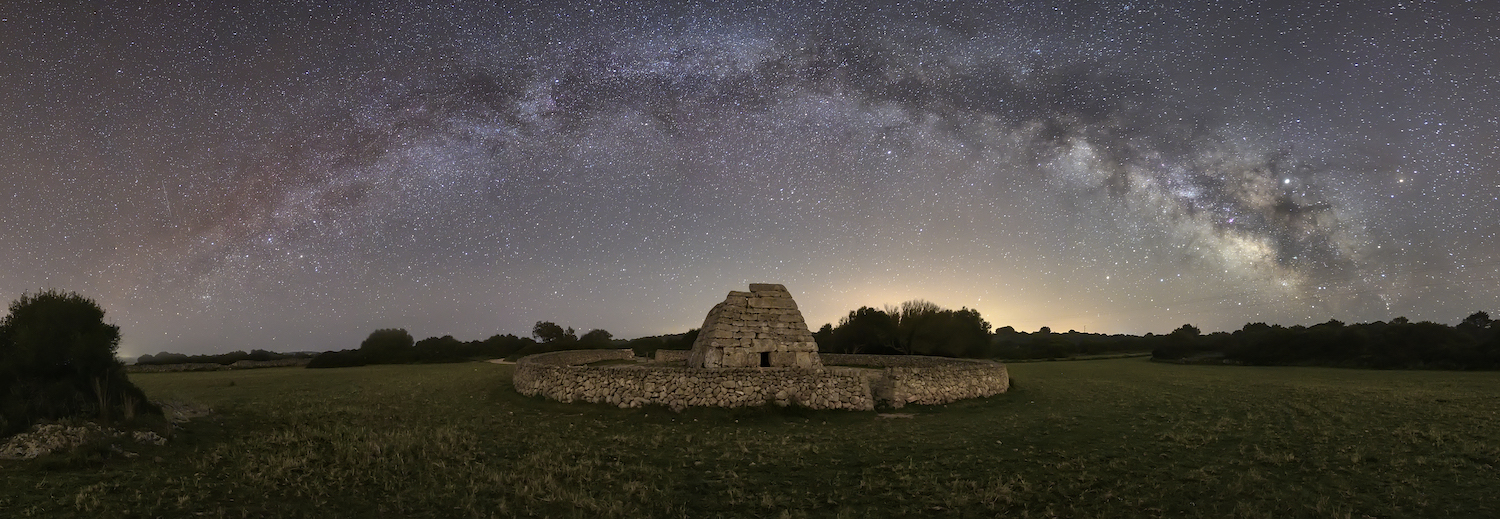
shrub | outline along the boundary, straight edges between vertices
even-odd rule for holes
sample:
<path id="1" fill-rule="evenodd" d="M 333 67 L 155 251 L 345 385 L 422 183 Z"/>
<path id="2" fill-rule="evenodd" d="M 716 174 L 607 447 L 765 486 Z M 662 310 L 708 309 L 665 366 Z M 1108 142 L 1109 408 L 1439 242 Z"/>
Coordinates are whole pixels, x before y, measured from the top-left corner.
<path id="1" fill-rule="evenodd" d="M 347 350 L 331 351 L 320 353 L 313 357 L 305 367 L 311 369 L 364 366 L 369 363 L 361 350 L 352 350 Z"/>
<path id="2" fill-rule="evenodd" d="M 361 343 L 360 350 L 369 363 L 400 363 L 409 362 L 414 354 L 414 338 L 404 329 L 381 329 L 373 332 Z"/>
<path id="3" fill-rule="evenodd" d="M 9 313 L 0 323 L 0 392 L 0 434 L 8 434 L 23 430 L 39 420 L 84 417 L 106 420 L 133 418 L 137 413 L 161 414 L 159 408 L 150 403 L 142 391 L 128 380 L 123 364 L 115 357 L 120 339 L 119 327 L 104 323 L 105 312 L 96 302 L 72 292 L 45 291 L 24 295 L 9 306 Z"/>

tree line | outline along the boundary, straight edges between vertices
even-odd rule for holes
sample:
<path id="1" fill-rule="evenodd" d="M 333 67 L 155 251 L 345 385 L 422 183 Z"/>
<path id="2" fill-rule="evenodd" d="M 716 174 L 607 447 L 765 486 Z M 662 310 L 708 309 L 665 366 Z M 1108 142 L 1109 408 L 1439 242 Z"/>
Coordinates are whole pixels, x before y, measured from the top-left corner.
<path id="1" fill-rule="evenodd" d="M 1500 369 L 1500 327 L 1484 312 L 1476 312 L 1455 327 L 1429 322 L 1412 323 L 1406 319 L 1350 325 L 1334 320 L 1309 327 L 1251 323 L 1236 331 L 1206 334 L 1189 324 L 1163 335 L 1148 333 L 1143 336 L 1052 331 L 1048 326 L 1030 334 L 1007 326 L 996 329 L 973 308 L 947 309 L 922 299 L 877 308 L 864 306 L 813 333 L 820 352 L 936 356 L 1009 360 L 1046 359 L 1122 353 L 1150 353 L 1155 360 L 1186 362 L 1261 365 L 1292 364 L 1384 368 Z M 450 336 L 431 337 L 417 341 L 404 329 L 383 329 L 372 332 L 358 348 L 318 353 L 307 367 L 320 368 L 382 364 L 454 362 L 495 358 L 513 358 L 550 351 L 602 348 L 631 348 L 638 356 L 650 356 L 658 349 L 689 350 L 699 331 L 621 341 L 600 328 L 580 335 L 572 328 L 540 320 L 533 327 L 531 336 L 497 335 L 481 341 L 461 341 Z M 180 360 L 228 363 L 235 360 L 280 354 L 256 350 L 217 355 L 191 356 L 165 353 L 142 357 L 141 363 L 166 363 Z"/>
<path id="2" fill-rule="evenodd" d="M 513 334 L 495 335 L 481 341 L 462 341 L 448 335 L 417 340 L 405 329 L 396 328 L 375 330 L 355 349 L 324 352 L 313 357 L 307 367 L 312 369 L 359 366 L 375 364 L 443 363 L 500 358 L 513 358 L 538 353 L 571 349 L 613 348 L 616 342 L 610 332 L 600 329 L 591 330 L 580 337 L 572 327 L 565 328 L 550 321 L 539 321 L 534 324 L 532 337 L 519 337 Z"/>
<path id="3" fill-rule="evenodd" d="M 270 361 L 297 358 L 311 358 L 315 353 L 281 353 L 258 349 L 253 349 L 248 353 L 240 350 L 219 354 L 209 354 L 191 355 L 178 353 L 164 352 L 143 355 L 137 358 L 135 363 L 139 365 L 160 365 L 194 363 L 208 363 L 224 365 L 229 365 L 241 361 Z"/>
<path id="4" fill-rule="evenodd" d="M 1018 359 L 1064 358 L 1072 356 L 1151 351 L 1152 347 L 1146 338 L 1123 335 L 1088 334 L 1071 330 L 1065 333 L 1054 333 L 1048 326 L 1030 334 L 1007 326 L 991 331 L 991 325 L 975 310 L 964 307 L 958 310 L 946 309 L 925 300 L 910 300 L 899 305 L 880 308 L 862 307 L 841 318 L 837 325 L 826 324 L 813 334 L 820 351 L 829 353 L 912 354 L 967 358 Z"/>
<path id="5" fill-rule="evenodd" d="M 1185 325 L 1167 336 L 1153 352 L 1154 359 L 1167 361 L 1221 363 L 1253 365 L 1316 365 L 1389 369 L 1500 369 L 1500 325 L 1483 311 L 1469 315 L 1456 326 L 1430 322 L 1411 322 L 1402 316 L 1387 322 L 1380 321 L 1350 325 L 1334 320 L 1308 327 L 1299 325 L 1288 327 L 1251 322 L 1233 333 L 1219 332 L 1203 336 L 1196 327 Z"/>

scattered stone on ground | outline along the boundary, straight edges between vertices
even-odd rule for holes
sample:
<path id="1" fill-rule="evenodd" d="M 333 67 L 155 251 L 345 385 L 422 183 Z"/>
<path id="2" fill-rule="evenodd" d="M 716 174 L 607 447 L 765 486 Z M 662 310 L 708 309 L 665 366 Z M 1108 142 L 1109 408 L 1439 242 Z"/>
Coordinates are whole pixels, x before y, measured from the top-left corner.
<path id="1" fill-rule="evenodd" d="M 184 423 L 194 418 L 208 415 L 212 413 L 212 409 L 207 407 L 191 403 L 180 401 L 156 401 L 155 403 L 161 408 L 165 417 L 173 423 Z"/>
<path id="2" fill-rule="evenodd" d="M 106 437 L 115 438 L 123 437 L 141 445 L 164 446 L 168 440 L 156 432 L 147 430 L 125 431 L 104 428 L 94 422 L 85 422 L 75 425 L 54 423 L 34 425 L 30 430 L 4 439 L 0 446 L 0 460 L 28 460 L 50 453 L 74 449 L 90 441 Z M 165 416 L 174 424 L 184 423 L 194 418 L 209 415 L 213 409 L 200 405 L 178 401 L 157 401 Z M 136 457 L 137 453 L 126 451 L 117 446 L 110 446 L 111 450 L 126 457 Z"/>
<path id="3" fill-rule="evenodd" d="M 878 413 L 877 416 L 878 418 L 889 419 L 896 419 L 905 418 L 907 419 L 915 417 L 915 413 Z"/>
<path id="4" fill-rule="evenodd" d="M 75 448 L 94 438 L 103 436 L 104 432 L 97 424 L 85 423 L 79 426 L 71 426 L 60 424 L 45 424 L 34 426 L 30 431 L 17 434 L 8 439 L 0 447 L 0 459 L 21 460 L 32 459 L 51 452 Z"/>

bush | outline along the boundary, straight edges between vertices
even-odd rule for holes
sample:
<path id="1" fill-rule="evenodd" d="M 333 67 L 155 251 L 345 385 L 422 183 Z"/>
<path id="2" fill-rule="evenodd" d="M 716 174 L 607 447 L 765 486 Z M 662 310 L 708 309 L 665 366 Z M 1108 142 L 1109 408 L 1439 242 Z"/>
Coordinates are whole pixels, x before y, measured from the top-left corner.
<path id="1" fill-rule="evenodd" d="M 104 310 L 92 300 L 71 292 L 44 291 L 25 295 L 10 305 L 8 314 L 0 323 L 0 391 L 0 435 L 21 431 L 40 420 L 82 417 L 108 420 L 133 418 L 138 413 L 160 414 L 160 409 L 150 403 L 142 391 L 128 380 L 123 364 L 115 357 L 120 339 L 119 327 L 104 323 Z"/>
<path id="2" fill-rule="evenodd" d="M 305 368 L 312 369 L 363 366 L 369 363 L 361 350 L 352 350 L 347 350 L 331 351 L 320 353 L 313 357 Z"/>
<path id="3" fill-rule="evenodd" d="M 414 354 L 414 338 L 404 329 L 381 329 L 373 332 L 361 343 L 360 350 L 369 363 L 401 363 L 410 362 Z"/>
<path id="4" fill-rule="evenodd" d="M 208 363 L 224 365 L 229 365 L 241 361 L 268 361 L 306 357 L 306 354 L 287 354 L 258 349 L 253 349 L 248 353 L 241 351 L 236 351 L 220 354 L 189 355 L 178 353 L 163 352 L 153 355 L 149 354 L 143 355 L 136 360 L 136 365 L 165 365 L 189 363 Z"/>

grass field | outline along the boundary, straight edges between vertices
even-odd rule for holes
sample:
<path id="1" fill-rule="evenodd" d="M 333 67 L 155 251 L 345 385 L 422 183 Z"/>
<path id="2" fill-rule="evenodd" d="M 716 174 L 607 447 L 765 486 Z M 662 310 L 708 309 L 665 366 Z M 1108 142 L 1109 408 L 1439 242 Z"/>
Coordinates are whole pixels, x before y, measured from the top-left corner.
<path id="1" fill-rule="evenodd" d="M 297 368 L 131 375 L 154 399 L 175 398 L 212 406 L 216 413 L 190 423 L 164 447 L 141 447 L 137 458 L 0 461 L 0 509 L 4 516 L 404 517 L 537 516 L 564 517 L 799 517 L 942 516 L 961 517 L 1500 517 L 1500 373 L 1429 372 L 1173 365 L 1130 359 L 1014 364 L 1012 392 L 983 400 L 898 410 L 911 417 L 882 417 L 874 412 L 821 412 L 775 409 L 624 410 L 589 404 L 560 404 L 520 396 L 509 385 L 513 366 L 483 363 L 306 370 Z"/>

